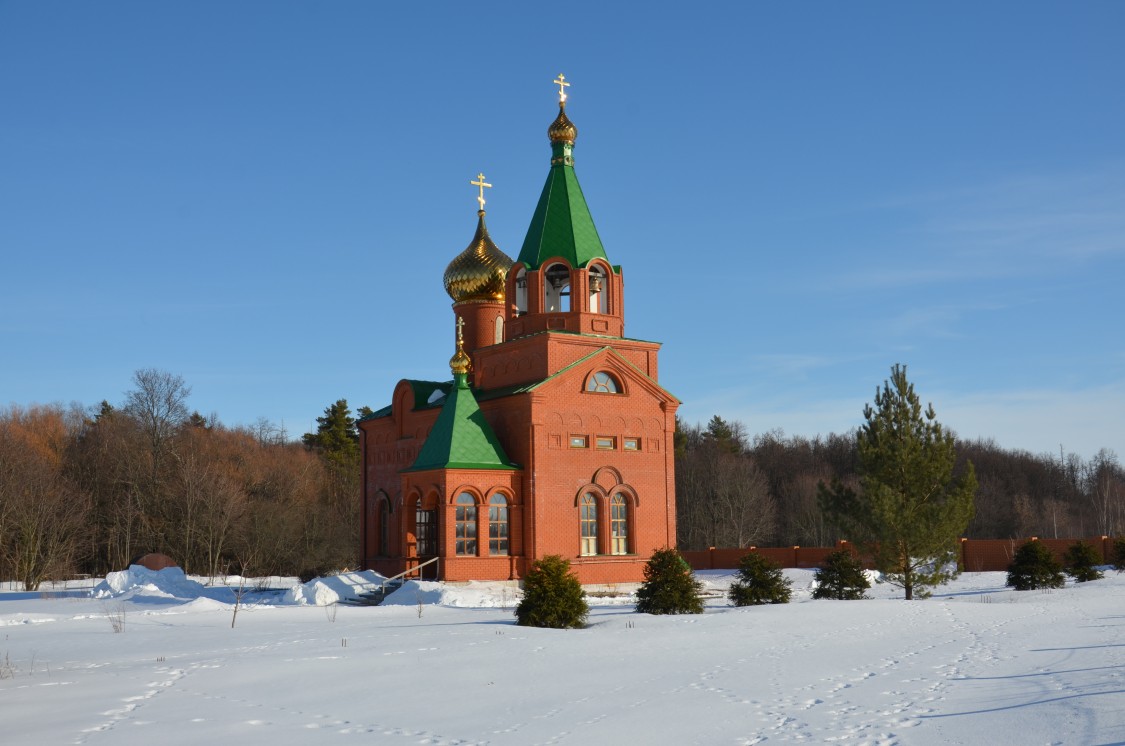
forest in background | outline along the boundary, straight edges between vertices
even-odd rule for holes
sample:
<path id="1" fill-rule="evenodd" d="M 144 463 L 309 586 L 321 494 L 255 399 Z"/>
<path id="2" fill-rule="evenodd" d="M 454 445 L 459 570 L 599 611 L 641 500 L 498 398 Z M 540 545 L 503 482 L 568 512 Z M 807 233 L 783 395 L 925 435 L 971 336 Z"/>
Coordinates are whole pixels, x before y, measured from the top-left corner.
<path id="1" fill-rule="evenodd" d="M 101 576 L 148 552 L 166 552 L 191 574 L 313 575 L 355 566 L 358 561 L 361 465 L 355 421 L 345 399 L 327 406 L 316 431 L 296 440 L 264 418 L 250 427 L 231 428 L 187 408 L 190 389 L 181 377 L 148 368 L 137 372 L 123 402 L 94 407 L 41 405 L 0 409 L 0 580 L 20 580 L 33 589 L 39 581 L 81 574 Z M 831 546 L 840 537 L 817 508 L 818 484 L 836 479 L 858 487 L 855 432 L 808 438 L 773 431 L 751 436 L 744 424 L 715 416 L 705 425 L 678 424 L 675 445 L 678 545 L 682 550 L 758 546 Z M 1007 450 L 991 441 L 957 441 L 958 457 L 973 462 L 979 483 L 975 516 L 966 534 L 971 538 L 1080 537 L 1125 534 L 1125 473 L 1114 452 L 1104 449 L 1086 461 L 1075 453 L 1041 454 Z"/>
<path id="2" fill-rule="evenodd" d="M 773 431 L 751 436 L 742 423 L 715 416 L 705 425 L 678 424 L 675 446 L 678 544 L 684 550 L 757 546 L 832 546 L 841 535 L 826 520 L 818 506 L 818 485 L 836 479 L 858 489 L 856 432 L 808 438 Z M 990 440 L 956 441 L 959 468 L 971 460 L 978 480 L 975 515 L 966 531 L 967 538 L 1075 538 L 1099 535 L 1116 536 L 1125 534 L 1125 472 L 1113 451 L 1104 448 L 1087 461 L 1075 453 L 1041 454 L 1005 449 Z"/>
<path id="3" fill-rule="evenodd" d="M 358 550 L 360 467 L 357 431 L 345 400 L 334 403 L 318 421 L 319 429 L 294 443 L 283 430 L 262 419 L 251 428 L 229 428 L 186 408 L 190 389 L 179 376 L 151 369 L 138 371 L 124 401 L 118 407 L 105 402 L 90 411 L 79 406 L 41 405 L 0 409 L 0 579 L 23 581 L 31 589 L 44 579 L 69 577 L 76 573 L 98 576 L 127 567 L 131 561 L 149 552 L 166 553 L 190 574 L 299 575 L 305 578 L 355 565 Z"/>

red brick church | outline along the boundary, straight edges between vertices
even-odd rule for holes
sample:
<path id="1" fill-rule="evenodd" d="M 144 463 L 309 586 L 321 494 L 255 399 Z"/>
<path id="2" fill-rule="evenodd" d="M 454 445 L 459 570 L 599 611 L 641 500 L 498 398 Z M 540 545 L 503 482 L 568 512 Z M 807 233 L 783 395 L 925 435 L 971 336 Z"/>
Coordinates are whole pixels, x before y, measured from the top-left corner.
<path id="1" fill-rule="evenodd" d="M 548 130 L 552 154 L 549 173 L 517 260 L 513 262 L 490 238 L 485 223 L 483 173 L 474 184 L 480 188 L 478 222 L 471 243 L 445 270 L 444 285 L 452 300 L 457 349 L 450 363 L 452 381 L 401 380 L 388 406 L 359 421 L 364 468 L 362 544 L 363 566 L 389 576 L 439 557 L 420 571 L 424 577 L 451 580 L 502 580 L 523 578 L 534 560 L 553 553 L 567 558 L 585 584 L 637 581 L 652 551 L 676 544 L 673 438 L 678 400 L 658 384 L 658 343 L 624 337 L 624 273 L 607 256 L 574 172 L 573 150 L 578 130 L 566 115 L 565 78 L 559 75 L 560 111 Z"/>

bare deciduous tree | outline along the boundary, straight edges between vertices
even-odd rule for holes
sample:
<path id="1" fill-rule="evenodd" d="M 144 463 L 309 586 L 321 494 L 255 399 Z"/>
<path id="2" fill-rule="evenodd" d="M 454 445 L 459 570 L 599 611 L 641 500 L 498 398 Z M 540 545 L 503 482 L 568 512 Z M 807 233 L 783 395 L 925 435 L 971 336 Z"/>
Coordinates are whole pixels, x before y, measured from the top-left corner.
<path id="1" fill-rule="evenodd" d="M 89 497 L 64 474 L 64 456 L 72 434 L 65 414 L 59 406 L 22 408 L 14 407 L 0 411 L 0 572 L 23 582 L 26 589 L 34 591 L 45 578 L 63 576 L 74 571 L 75 563 L 89 545 L 87 517 L 90 506 Z"/>

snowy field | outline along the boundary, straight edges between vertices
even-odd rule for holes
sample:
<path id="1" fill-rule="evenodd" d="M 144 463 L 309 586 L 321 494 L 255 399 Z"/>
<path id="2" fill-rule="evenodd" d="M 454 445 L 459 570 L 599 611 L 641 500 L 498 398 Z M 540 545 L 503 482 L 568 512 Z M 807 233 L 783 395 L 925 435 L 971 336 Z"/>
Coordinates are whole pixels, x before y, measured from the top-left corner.
<path id="1" fill-rule="evenodd" d="M 594 599 L 589 628 L 570 632 L 515 627 L 516 590 L 487 583 L 459 588 L 409 583 L 380 607 L 348 607 L 330 602 L 369 586 L 376 576 L 366 573 L 325 580 L 276 592 L 250 594 L 231 629 L 233 590 L 197 584 L 168 572 L 115 574 L 96 589 L 58 588 L 40 594 L 0 590 L 0 744 L 206 744 L 369 743 L 392 744 L 1125 744 L 1125 577 L 1109 571 L 1106 579 L 1047 593 L 1006 591 L 1003 573 L 966 574 L 929 600 L 906 603 L 887 585 L 872 589 L 873 601 L 810 601 L 811 572 L 787 570 L 797 592 L 790 605 L 736 609 L 719 596 L 731 577 L 719 571 L 700 574 L 715 595 L 703 616 L 656 617 L 634 614 L 627 599 Z"/>

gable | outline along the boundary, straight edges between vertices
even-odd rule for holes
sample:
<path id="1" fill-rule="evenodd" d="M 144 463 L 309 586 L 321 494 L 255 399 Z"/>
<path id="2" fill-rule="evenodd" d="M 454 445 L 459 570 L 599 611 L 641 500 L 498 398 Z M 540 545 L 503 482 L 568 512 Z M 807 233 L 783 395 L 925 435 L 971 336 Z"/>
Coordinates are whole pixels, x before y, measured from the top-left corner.
<path id="1" fill-rule="evenodd" d="M 608 345 L 589 354 L 562 369 L 552 376 L 529 388 L 538 392 L 558 391 L 582 395 L 574 400 L 576 404 L 580 402 L 594 406 L 610 405 L 614 396 L 633 402 L 629 406 L 634 406 L 639 399 L 648 398 L 655 402 L 680 404 L 679 400 L 641 370 Z M 606 371 L 620 383 L 623 390 L 618 393 L 594 393 L 586 391 L 587 380 L 598 371 Z M 592 397 L 587 401 L 581 401 L 587 396 Z"/>

